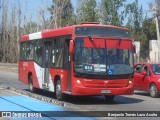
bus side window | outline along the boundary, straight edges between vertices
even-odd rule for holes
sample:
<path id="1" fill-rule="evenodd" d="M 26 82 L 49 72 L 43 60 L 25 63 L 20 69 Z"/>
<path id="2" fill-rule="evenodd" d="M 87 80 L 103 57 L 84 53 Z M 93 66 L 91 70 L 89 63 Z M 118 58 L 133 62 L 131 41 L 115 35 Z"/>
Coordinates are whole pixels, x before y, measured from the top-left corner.
<path id="1" fill-rule="evenodd" d="M 20 52 L 21 50 L 20 55 L 20 59 L 22 60 L 26 60 L 26 53 L 27 49 L 26 46 L 26 42 L 22 42 L 24 43 L 21 43 L 20 50 L 21 48 Z"/>
<path id="2" fill-rule="evenodd" d="M 63 61 L 63 52 L 62 54 L 63 50 L 61 49 L 53 49 L 52 52 L 52 67 L 56 67 L 61 68 L 63 64 L 62 65 Z"/>
<path id="3" fill-rule="evenodd" d="M 34 42 L 28 42 L 27 47 L 27 54 L 26 57 L 27 55 L 27 60 L 33 60 L 34 48 Z"/>
<path id="4" fill-rule="evenodd" d="M 56 67 L 62 67 L 63 63 L 62 65 L 63 61 L 62 63 L 63 58 L 62 49 L 57 49 L 56 52 Z"/>
<path id="5" fill-rule="evenodd" d="M 53 43 L 52 49 L 51 52 L 52 50 L 51 63 L 51 67 L 62 68 L 63 66 L 63 51 L 64 39 L 63 41 L 62 37 L 58 38 L 54 38 L 56 39 L 53 38 Z"/>

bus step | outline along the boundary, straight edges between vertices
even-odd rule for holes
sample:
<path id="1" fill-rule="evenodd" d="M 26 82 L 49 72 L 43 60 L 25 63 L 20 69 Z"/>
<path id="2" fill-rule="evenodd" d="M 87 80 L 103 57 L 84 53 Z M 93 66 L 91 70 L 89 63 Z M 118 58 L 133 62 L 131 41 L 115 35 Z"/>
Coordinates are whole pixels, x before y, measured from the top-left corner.
<path id="1" fill-rule="evenodd" d="M 67 94 L 71 95 L 71 92 L 67 91 L 64 91 L 65 94 Z"/>
<path id="2" fill-rule="evenodd" d="M 43 86 L 43 89 L 48 90 L 49 90 L 49 87 L 45 86 Z"/>
<path id="3" fill-rule="evenodd" d="M 47 85 L 46 83 L 42 85 L 44 89 L 49 89 L 48 83 Z"/>

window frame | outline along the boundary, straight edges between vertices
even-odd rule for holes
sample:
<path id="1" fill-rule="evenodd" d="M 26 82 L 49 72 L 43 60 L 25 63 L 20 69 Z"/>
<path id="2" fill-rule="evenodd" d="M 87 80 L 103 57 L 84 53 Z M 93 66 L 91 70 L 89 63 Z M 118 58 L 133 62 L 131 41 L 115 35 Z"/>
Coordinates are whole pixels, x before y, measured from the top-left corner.
<path id="1" fill-rule="evenodd" d="M 35 47 L 35 41 L 25 41 L 20 43 L 20 57 L 19 57 L 19 60 L 22 60 L 22 61 L 33 61 L 34 60 L 34 47 Z M 32 58 L 28 58 L 28 53 L 27 53 L 27 49 L 31 47 L 30 45 L 32 45 L 32 47 L 31 50 L 33 50 L 32 52 Z M 24 51 L 22 50 L 23 44 L 25 45 L 25 48 L 24 49 L 26 49 Z M 25 54 L 25 57 L 23 58 L 23 54 Z M 28 46 L 29 46 L 29 47 Z M 25 52 L 25 53 L 24 53 Z"/>
<path id="2" fill-rule="evenodd" d="M 43 67 L 43 63 L 44 55 L 44 47 L 43 40 L 41 39 L 36 39 L 38 40 L 33 40 L 35 41 L 34 50 L 34 55 L 33 59 L 35 63 L 42 67 Z M 36 54 L 35 47 L 38 47 L 38 45 L 42 47 L 42 52 L 41 57 L 42 59 L 41 63 L 38 63 L 36 59 L 35 61 Z M 39 43 L 37 46 L 37 42 L 40 42 L 42 43 Z"/>

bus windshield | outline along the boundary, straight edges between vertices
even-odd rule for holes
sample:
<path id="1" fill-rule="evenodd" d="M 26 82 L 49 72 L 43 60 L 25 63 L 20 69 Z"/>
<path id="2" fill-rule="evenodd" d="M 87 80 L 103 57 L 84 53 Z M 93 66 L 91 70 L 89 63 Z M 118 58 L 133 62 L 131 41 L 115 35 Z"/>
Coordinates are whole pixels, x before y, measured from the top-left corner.
<path id="1" fill-rule="evenodd" d="M 100 27 L 95 26 L 97 27 L 93 26 L 92 27 L 90 26 L 84 26 L 86 27 L 82 26 L 84 27 L 76 27 L 75 30 L 75 34 L 78 36 L 104 36 L 113 37 L 113 36 L 124 38 L 130 38 L 130 34 L 129 30 L 122 29 L 118 28 L 104 27 L 102 27 L 98 26 Z"/>
<path id="2" fill-rule="evenodd" d="M 75 49 L 74 60 L 75 72 L 89 74 L 114 75 L 118 75 L 129 74 L 133 73 L 133 54 L 131 49 L 127 49 L 109 48 L 90 48 L 84 47 L 84 38 L 76 38 L 75 43 Z"/>

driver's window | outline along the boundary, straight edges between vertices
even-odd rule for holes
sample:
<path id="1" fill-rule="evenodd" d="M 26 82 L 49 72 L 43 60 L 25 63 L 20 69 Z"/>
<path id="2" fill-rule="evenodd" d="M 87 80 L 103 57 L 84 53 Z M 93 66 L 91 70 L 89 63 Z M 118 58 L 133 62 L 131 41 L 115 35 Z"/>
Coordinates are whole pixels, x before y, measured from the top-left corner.
<path id="1" fill-rule="evenodd" d="M 147 75 L 150 75 L 150 72 L 147 66 L 145 65 L 144 65 L 141 70 L 141 72 L 144 71 L 146 71 Z"/>
<path id="2" fill-rule="evenodd" d="M 135 66 L 134 72 L 139 73 L 140 73 L 140 71 L 142 67 L 142 66 L 143 65 L 139 64 Z"/>

